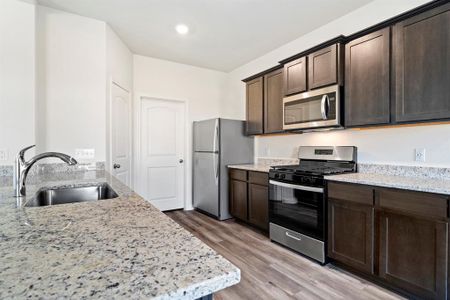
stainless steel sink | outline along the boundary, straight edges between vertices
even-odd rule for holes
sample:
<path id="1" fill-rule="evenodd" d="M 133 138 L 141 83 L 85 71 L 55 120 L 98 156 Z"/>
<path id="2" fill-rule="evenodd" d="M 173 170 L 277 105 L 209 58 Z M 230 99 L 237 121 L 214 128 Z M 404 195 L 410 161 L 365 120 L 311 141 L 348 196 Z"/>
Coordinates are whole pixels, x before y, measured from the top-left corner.
<path id="1" fill-rule="evenodd" d="M 81 202 L 87 202 L 101 200 L 112 199 L 118 197 L 118 195 L 106 182 L 94 185 L 69 188 L 65 187 L 39 190 L 31 200 L 24 205 L 27 207 L 36 207 Z"/>

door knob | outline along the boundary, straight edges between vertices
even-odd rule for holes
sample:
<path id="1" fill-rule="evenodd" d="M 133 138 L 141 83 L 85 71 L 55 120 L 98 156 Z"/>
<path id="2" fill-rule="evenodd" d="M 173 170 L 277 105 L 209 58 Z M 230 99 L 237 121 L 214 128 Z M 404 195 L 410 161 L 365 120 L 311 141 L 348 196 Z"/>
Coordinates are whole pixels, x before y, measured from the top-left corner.
<path id="1" fill-rule="evenodd" d="M 113 167 L 115 169 L 119 169 L 121 167 L 120 164 L 114 164 Z"/>
<path id="2" fill-rule="evenodd" d="M 179 163 L 183 163 L 184 161 L 185 160 L 181 159 L 180 158 Z"/>

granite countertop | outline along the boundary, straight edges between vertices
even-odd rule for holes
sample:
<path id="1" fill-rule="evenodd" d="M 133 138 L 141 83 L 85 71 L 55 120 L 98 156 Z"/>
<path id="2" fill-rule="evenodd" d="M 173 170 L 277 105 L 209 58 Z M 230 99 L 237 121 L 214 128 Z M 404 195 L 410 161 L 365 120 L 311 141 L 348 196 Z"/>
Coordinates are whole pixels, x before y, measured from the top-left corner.
<path id="1" fill-rule="evenodd" d="M 325 176 L 325 180 L 333 181 L 362 184 L 375 186 L 401 189 L 433 193 L 450 195 L 450 180 L 442 178 L 428 178 L 408 176 L 390 175 L 379 173 L 349 173 L 347 174 Z"/>
<path id="2" fill-rule="evenodd" d="M 228 165 L 228 168 L 231 168 L 245 170 L 250 171 L 263 172 L 268 173 L 270 169 L 272 166 L 289 165 L 297 164 L 299 163 L 298 159 L 294 158 L 256 158 L 255 163 L 251 164 L 238 164 Z"/>
<path id="3" fill-rule="evenodd" d="M 243 164 L 239 165 L 228 165 L 228 168 L 238 169 L 250 171 L 263 172 L 268 173 L 271 167 L 270 165 L 258 164 Z"/>
<path id="4" fill-rule="evenodd" d="M 65 185 L 75 186 L 103 182 L 107 182 L 119 195 L 117 199 L 42 207 L 24 207 L 16 208 L 16 198 L 12 197 L 12 187 L 0 187 L 0 299 L 29 297 L 54 299 L 59 298 L 118 298 L 195 299 L 215 292 L 240 282 L 240 270 L 134 192 L 104 171 L 83 171 L 73 175 L 62 174 L 58 175 L 36 176 L 33 185 L 27 185 L 28 198 L 23 199 L 24 204 L 41 187 Z"/>

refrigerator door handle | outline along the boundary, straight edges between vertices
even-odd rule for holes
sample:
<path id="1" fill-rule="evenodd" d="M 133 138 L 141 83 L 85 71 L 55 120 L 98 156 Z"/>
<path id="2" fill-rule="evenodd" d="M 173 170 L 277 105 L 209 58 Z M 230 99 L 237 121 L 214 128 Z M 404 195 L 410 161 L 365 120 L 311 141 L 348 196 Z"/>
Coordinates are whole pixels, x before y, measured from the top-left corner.
<path id="1" fill-rule="evenodd" d="M 219 162 L 218 155 L 214 154 L 214 156 L 212 157 L 214 157 L 213 161 L 214 167 L 215 181 L 216 185 L 218 185 L 219 179 Z"/>
<path id="2" fill-rule="evenodd" d="M 215 128 L 213 142 L 213 152 L 218 152 L 217 145 L 218 140 L 219 136 L 219 122 L 218 118 L 215 122 Z"/>

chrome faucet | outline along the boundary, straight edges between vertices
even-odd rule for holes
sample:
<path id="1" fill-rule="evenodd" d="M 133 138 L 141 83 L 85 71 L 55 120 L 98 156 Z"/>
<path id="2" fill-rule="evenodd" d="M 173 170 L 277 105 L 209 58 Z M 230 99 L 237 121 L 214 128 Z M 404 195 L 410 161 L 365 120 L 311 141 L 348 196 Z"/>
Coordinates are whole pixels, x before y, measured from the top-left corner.
<path id="1" fill-rule="evenodd" d="M 31 148 L 36 147 L 33 145 L 20 150 L 15 160 L 14 179 L 15 196 L 17 197 L 26 196 L 26 189 L 25 182 L 29 171 L 32 166 L 39 160 L 50 157 L 54 157 L 58 158 L 62 160 L 69 165 L 74 165 L 78 162 L 72 157 L 68 155 L 62 153 L 56 152 L 47 152 L 39 154 L 33 157 L 29 161 L 25 161 L 24 156 L 25 152 Z"/>

